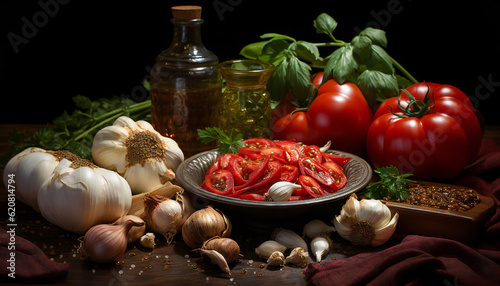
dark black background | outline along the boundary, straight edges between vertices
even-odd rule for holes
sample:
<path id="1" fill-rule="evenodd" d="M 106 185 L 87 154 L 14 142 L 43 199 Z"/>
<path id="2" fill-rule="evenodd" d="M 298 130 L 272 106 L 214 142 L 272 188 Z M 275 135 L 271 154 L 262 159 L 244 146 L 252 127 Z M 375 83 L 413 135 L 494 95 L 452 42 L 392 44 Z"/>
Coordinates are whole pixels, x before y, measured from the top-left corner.
<path id="1" fill-rule="evenodd" d="M 472 2 L 452 1 L 385 0 L 381 1 L 277 1 L 265 0 L 153 1 L 105 1 L 33 0 L 1 0 L 1 22 L 1 123 L 48 123 L 65 110 L 73 110 L 72 96 L 79 94 L 94 98 L 116 95 L 133 95 L 154 64 L 156 55 L 170 45 L 172 34 L 170 6 L 194 3 L 203 6 L 203 39 L 206 46 L 223 60 L 239 58 L 239 50 L 247 44 L 258 41 L 260 35 L 270 32 L 286 34 L 299 40 L 314 42 L 328 41 L 328 37 L 314 33 L 313 20 L 324 11 L 335 18 L 339 24 L 334 34 L 339 39 L 350 41 L 359 30 L 369 25 L 385 30 L 388 38 L 387 52 L 419 80 L 455 85 L 464 91 L 484 115 L 487 124 L 500 125 L 500 117 L 495 106 L 499 104 L 500 82 L 499 62 L 500 40 L 499 2 L 478 0 Z M 17 54 L 9 38 L 15 34 L 22 38 L 26 20 L 39 26 L 19 45 Z M 52 3 L 50 16 L 40 3 Z M 329 51 L 321 50 L 324 57 Z"/>

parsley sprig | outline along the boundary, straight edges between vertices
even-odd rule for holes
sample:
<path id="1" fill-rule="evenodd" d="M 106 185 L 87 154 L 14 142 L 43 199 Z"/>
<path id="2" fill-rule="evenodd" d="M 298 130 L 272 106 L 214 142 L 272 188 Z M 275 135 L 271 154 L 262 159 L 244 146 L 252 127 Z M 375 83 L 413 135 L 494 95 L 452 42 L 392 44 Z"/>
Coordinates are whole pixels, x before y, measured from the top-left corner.
<path id="1" fill-rule="evenodd" d="M 386 197 L 389 197 L 394 199 L 405 200 L 409 194 L 409 190 L 405 187 L 409 183 L 413 183 L 417 182 L 406 178 L 414 174 L 399 174 L 398 169 L 394 166 L 389 166 L 387 167 L 382 167 L 374 170 L 375 173 L 379 174 L 381 180 L 377 182 L 371 184 L 367 186 L 364 195 L 370 198 L 375 199 L 382 199 Z"/>
<path id="2" fill-rule="evenodd" d="M 243 138 L 242 134 L 238 133 L 233 136 L 233 129 L 229 135 L 229 136 L 224 133 L 220 128 L 214 127 L 208 127 L 204 129 L 206 130 L 197 129 L 198 134 L 202 143 L 208 143 L 218 139 L 219 144 L 218 153 L 223 154 L 230 152 L 235 154 L 238 153 L 239 148 L 244 146 Z"/>

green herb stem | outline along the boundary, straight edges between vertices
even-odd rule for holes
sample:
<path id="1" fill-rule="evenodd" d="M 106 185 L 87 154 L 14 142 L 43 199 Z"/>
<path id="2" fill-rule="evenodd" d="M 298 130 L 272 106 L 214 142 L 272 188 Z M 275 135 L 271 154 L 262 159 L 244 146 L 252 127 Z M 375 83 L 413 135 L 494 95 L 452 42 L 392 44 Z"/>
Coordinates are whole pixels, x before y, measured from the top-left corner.
<path id="1" fill-rule="evenodd" d="M 418 80 L 415 79 L 401 64 L 394 59 L 395 58 L 390 57 L 391 61 L 395 67 L 403 73 L 403 75 L 407 77 L 413 84 L 418 83 Z"/>

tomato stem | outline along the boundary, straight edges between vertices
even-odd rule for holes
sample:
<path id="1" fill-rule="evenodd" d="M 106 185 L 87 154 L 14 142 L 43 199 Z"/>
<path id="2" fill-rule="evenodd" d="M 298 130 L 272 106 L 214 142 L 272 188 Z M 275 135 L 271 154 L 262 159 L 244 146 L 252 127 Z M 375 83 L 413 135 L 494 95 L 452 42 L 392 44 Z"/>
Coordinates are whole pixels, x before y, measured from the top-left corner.
<path id="1" fill-rule="evenodd" d="M 423 100 L 418 100 L 413 97 L 406 89 L 401 90 L 408 96 L 409 100 L 408 104 L 405 108 L 401 104 L 401 94 L 398 98 L 398 107 L 405 112 L 403 113 L 395 113 L 390 105 L 391 113 L 401 118 L 415 117 L 420 118 L 426 114 L 435 106 L 435 102 L 434 95 L 430 96 L 430 88 L 427 84 L 428 89 L 426 94 Z M 433 104 L 431 106 L 431 97 Z"/>
<path id="2" fill-rule="evenodd" d="M 418 80 L 415 79 L 402 65 L 393 58 L 389 56 L 394 66 L 399 70 L 414 84 L 418 83 Z"/>

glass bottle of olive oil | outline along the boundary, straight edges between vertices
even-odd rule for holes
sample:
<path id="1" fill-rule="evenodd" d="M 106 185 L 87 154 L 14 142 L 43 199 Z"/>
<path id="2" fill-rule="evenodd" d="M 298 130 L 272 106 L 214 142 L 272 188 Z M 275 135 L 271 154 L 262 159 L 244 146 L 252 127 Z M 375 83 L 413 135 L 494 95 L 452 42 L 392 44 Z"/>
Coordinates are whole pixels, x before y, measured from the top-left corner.
<path id="1" fill-rule="evenodd" d="M 202 42 L 200 27 L 204 21 L 201 17 L 201 6 L 174 6 L 172 10 L 173 17 L 171 21 L 174 26 L 173 39 L 170 47 L 162 52 L 157 56 L 156 63 L 151 72 L 151 116 L 152 124 L 158 132 L 175 140 L 183 151 L 186 158 L 202 151 L 215 148 L 217 143 L 205 144 L 197 139 L 197 129 L 202 129 L 219 125 L 221 97 L 221 77 L 217 69 L 218 57 L 206 48 Z"/>

